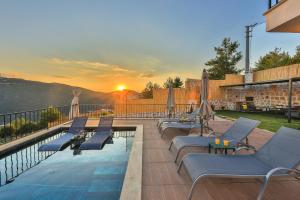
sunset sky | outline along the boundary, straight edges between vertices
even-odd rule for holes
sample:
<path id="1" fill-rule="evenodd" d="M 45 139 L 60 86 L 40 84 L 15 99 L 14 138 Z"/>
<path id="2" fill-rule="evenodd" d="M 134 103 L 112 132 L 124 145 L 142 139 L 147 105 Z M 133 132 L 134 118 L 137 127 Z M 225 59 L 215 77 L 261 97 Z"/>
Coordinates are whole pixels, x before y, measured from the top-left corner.
<path id="1" fill-rule="evenodd" d="M 79 86 L 98 91 L 108 91 L 115 90 L 119 84 L 125 85 L 130 89 L 141 90 L 148 81 L 161 83 L 168 77 L 177 75 L 183 78 L 199 78 L 205 62 L 214 56 L 213 47 L 219 45 L 224 37 L 230 37 L 234 40 L 238 40 L 241 44 L 240 50 L 244 51 L 244 26 L 252 23 L 264 21 L 263 13 L 267 8 L 267 1 L 259 0 L 153 0 L 85 0 L 0 0 L 0 73 L 5 76 L 16 77 L 47 82 L 56 82 Z M 293 54 L 297 45 L 300 45 L 300 34 L 265 33 L 265 24 L 262 24 L 255 29 L 252 44 L 251 62 L 253 66 L 258 57 L 275 48 L 279 47 Z M 239 64 L 240 69 L 244 66 L 244 59 Z"/>

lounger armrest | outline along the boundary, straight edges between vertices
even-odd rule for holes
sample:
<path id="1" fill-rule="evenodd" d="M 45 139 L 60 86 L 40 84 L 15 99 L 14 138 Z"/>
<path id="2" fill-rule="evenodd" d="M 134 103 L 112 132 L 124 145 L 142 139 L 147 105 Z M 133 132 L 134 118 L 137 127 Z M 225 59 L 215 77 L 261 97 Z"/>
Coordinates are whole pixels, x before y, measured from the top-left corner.
<path id="1" fill-rule="evenodd" d="M 253 150 L 255 154 L 256 150 L 257 151 L 255 147 L 246 146 L 242 146 L 237 148 L 236 147 L 235 154 L 240 154 L 238 153 L 242 150 Z"/>
<path id="2" fill-rule="evenodd" d="M 269 171 L 265 176 L 263 184 L 260 189 L 260 191 L 257 199 L 260 200 L 264 199 L 263 198 L 264 193 L 266 189 L 268 182 L 272 175 L 274 175 L 276 172 L 281 171 L 294 172 L 292 173 L 300 174 L 300 170 L 296 169 L 281 167 L 276 167 L 278 168 L 274 168 Z"/>
<path id="3" fill-rule="evenodd" d="M 281 167 L 276 167 L 278 168 L 273 168 L 273 169 L 269 171 L 265 177 L 268 179 L 275 173 L 279 171 L 285 170 L 283 171 L 293 172 L 297 174 L 300 174 L 300 170 L 296 169 Z"/>

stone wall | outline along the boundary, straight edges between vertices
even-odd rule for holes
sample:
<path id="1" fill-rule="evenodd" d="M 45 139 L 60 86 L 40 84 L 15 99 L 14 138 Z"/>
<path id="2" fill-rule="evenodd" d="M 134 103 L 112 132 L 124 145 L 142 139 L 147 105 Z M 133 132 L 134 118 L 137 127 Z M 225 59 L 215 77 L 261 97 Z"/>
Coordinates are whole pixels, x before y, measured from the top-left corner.
<path id="1" fill-rule="evenodd" d="M 227 89 L 225 102 L 229 102 L 234 103 L 246 101 L 245 100 L 246 97 L 253 97 L 254 102 L 255 106 L 263 108 L 266 107 L 286 107 L 288 104 L 288 83 L 280 83 L 282 84 L 266 85 L 261 85 L 253 86 L 246 88 L 235 88 Z M 300 83 L 298 82 L 294 82 L 293 85 L 293 92 L 292 103 L 295 107 L 300 105 Z"/>

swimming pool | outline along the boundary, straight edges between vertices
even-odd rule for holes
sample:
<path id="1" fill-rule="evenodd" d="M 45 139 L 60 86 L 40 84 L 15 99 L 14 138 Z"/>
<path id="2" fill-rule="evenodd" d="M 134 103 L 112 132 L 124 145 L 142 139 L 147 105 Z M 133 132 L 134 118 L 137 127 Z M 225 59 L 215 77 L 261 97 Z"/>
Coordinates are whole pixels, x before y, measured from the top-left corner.
<path id="1" fill-rule="evenodd" d="M 62 151 L 56 152 L 38 152 L 37 150 L 40 145 L 58 137 L 64 133 L 59 133 L 51 137 L 25 148 L 19 150 L 5 157 L 0 159 L 1 180 L 0 195 L 0 199 L 13 199 L 32 200 L 49 199 L 61 200 L 82 200 L 86 199 L 91 200 L 98 199 L 108 200 L 119 199 L 130 153 L 135 131 L 114 131 L 114 138 L 104 146 L 102 150 L 96 150 L 80 151 L 68 147 Z"/>

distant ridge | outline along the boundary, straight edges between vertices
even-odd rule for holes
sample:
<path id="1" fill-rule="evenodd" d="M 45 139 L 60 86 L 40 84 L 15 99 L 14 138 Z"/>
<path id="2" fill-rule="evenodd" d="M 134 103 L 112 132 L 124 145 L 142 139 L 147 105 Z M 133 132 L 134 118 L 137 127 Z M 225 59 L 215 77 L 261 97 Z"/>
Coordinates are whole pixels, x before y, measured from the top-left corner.
<path id="1" fill-rule="evenodd" d="M 80 96 L 80 104 L 112 104 L 114 101 L 114 96 L 116 92 L 112 92 L 108 93 L 94 91 L 83 88 L 57 83 L 47 83 L 16 78 L 12 78 L 0 77 L 0 114 L 12 112 L 16 112 L 48 107 L 50 105 L 56 106 L 69 105 L 73 97 L 72 90 L 76 88 L 79 88 L 82 92 Z M 133 93 L 138 93 L 134 91 L 130 91 Z"/>

